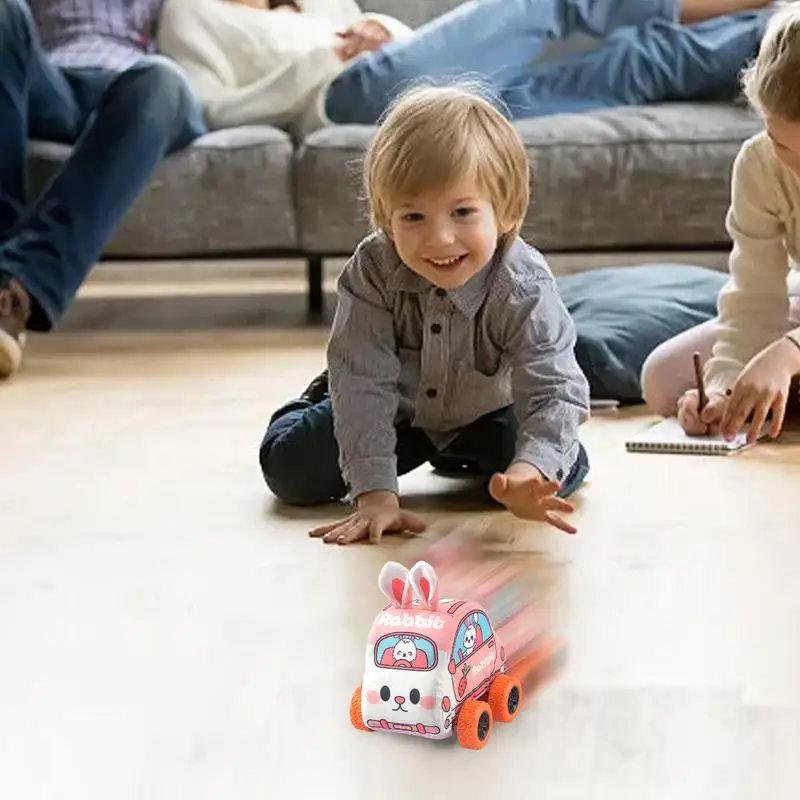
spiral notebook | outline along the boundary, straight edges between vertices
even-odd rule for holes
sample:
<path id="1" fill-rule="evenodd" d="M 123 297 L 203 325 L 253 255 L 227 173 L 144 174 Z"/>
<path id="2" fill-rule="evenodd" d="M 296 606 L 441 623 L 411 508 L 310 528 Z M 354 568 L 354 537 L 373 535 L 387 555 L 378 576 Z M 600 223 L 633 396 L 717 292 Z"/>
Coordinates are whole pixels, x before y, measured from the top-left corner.
<path id="1" fill-rule="evenodd" d="M 662 420 L 638 435 L 631 438 L 625 443 L 626 449 L 633 452 L 645 452 L 676 453 L 706 455 L 728 455 L 751 447 L 746 441 L 747 431 L 740 432 L 733 440 L 729 441 L 720 436 L 689 436 L 682 429 L 677 419 L 673 417 Z M 759 438 L 763 437 L 767 429 L 766 425 Z"/>

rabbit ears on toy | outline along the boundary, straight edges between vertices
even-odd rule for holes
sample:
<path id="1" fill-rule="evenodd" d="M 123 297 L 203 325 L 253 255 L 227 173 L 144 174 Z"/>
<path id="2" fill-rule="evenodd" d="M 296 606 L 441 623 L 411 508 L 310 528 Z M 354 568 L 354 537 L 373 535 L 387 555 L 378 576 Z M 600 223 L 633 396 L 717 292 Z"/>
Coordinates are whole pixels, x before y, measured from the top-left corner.
<path id="1" fill-rule="evenodd" d="M 390 561 L 385 564 L 381 571 L 379 578 L 379 586 L 388 599 L 399 608 L 408 608 L 412 603 L 413 595 L 416 595 L 423 607 L 432 610 L 438 609 L 439 594 L 438 579 L 434 570 L 429 564 L 423 561 L 417 562 L 410 571 L 397 562 Z"/>
<path id="2" fill-rule="evenodd" d="M 424 561 L 419 561 L 413 566 L 409 572 L 408 580 L 421 603 L 423 607 L 432 610 L 437 610 L 439 601 L 439 589 L 438 578 L 435 571 L 431 565 Z"/>
<path id="3" fill-rule="evenodd" d="M 401 608 L 407 608 L 412 604 L 413 591 L 408 580 L 408 570 L 402 565 L 393 561 L 389 561 L 382 567 L 378 581 L 380 589 L 393 604 Z"/>

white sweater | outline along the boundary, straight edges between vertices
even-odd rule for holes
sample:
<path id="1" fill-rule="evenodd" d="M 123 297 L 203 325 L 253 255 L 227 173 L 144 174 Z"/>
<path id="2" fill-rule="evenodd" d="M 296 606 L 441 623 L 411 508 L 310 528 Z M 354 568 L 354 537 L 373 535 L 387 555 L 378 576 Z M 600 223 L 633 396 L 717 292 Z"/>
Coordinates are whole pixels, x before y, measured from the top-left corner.
<path id="1" fill-rule="evenodd" d="M 224 0 L 165 0 L 159 25 L 158 46 L 160 52 L 173 59 L 185 69 L 192 87 L 203 105 L 208 126 L 215 129 L 251 124 L 266 124 L 288 129 L 301 137 L 329 123 L 323 110 L 327 87 L 345 66 L 334 53 L 335 34 L 363 18 L 379 21 L 396 40 L 412 34 L 409 28 L 394 18 L 378 14 L 363 14 L 354 0 L 301 0 L 302 14 L 258 9 Z"/>
<path id="2" fill-rule="evenodd" d="M 800 260 L 800 177 L 777 158 L 767 134 L 762 132 L 744 143 L 734 163 L 732 179 L 732 198 L 726 221 L 727 230 L 734 241 L 729 263 L 730 277 L 719 298 L 719 321 L 712 357 L 708 362 L 705 375 L 708 390 L 723 392 L 731 386 L 742 369 L 752 357 L 786 332 L 789 312 L 789 292 L 788 277 L 793 269 L 792 282 L 798 277 L 797 265 Z"/>

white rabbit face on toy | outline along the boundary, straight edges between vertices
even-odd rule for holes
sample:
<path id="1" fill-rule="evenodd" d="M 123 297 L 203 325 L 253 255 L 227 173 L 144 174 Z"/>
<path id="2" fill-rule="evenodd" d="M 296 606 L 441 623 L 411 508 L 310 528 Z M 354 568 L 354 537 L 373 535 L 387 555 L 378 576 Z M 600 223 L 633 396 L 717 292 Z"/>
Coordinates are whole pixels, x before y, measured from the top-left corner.
<path id="1" fill-rule="evenodd" d="M 448 659 L 441 649 L 441 639 L 445 623 L 438 613 L 438 580 L 429 565 L 421 562 L 409 571 L 394 562 L 389 562 L 380 573 L 379 585 L 391 602 L 379 619 L 376 637 L 368 647 L 362 690 L 362 714 L 364 721 L 370 728 L 435 737 L 447 735 L 444 722 L 450 701 L 442 702 L 441 687 L 448 684 L 441 675 L 446 672 Z"/>
<path id="2" fill-rule="evenodd" d="M 378 666 L 374 663 L 365 670 L 363 686 L 363 697 L 362 708 L 365 721 L 371 727 L 379 727 L 401 731 L 405 730 L 435 735 L 442 733 L 443 726 L 442 711 L 437 696 L 438 669 L 388 668 Z"/>
<path id="3" fill-rule="evenodd" d="M 475 625 L 471 623 L 467 627 L 464 634 L 464 648 L 466 653 L 471 653 L 475 646 L 477 635 Z"/>
<path id="4" fill-rule="evenodd" d="M 400 662 L 407 662 L 408 667 L 416 661 L 418 651 L 412 639 L 401 639 L 394 645 L 393 652 L 393 658 L 396 666 Z"/>

